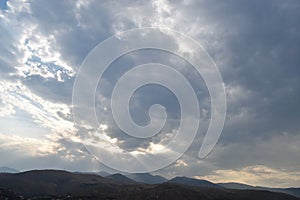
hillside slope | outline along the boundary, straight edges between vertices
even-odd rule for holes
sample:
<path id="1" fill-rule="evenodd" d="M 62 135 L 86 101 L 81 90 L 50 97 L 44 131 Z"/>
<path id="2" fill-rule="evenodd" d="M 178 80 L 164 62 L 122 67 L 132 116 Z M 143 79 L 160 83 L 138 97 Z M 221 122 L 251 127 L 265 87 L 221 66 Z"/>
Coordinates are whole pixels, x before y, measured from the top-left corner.
<path id="1" fill-rule="evenodd" d="M 152 184 L 152 185 L 137 183 L 131 183 L 129 184 L 118 181 L 120 179 L 124 180 L 123 175 L 116 175 L 111 177 L 119 179 L 116 181 L 111 178 L 104 178 L 100 176 L 91 174 L 79 174 L 56 170 L 35 170 L 16 174 L 12 174 L 4 173 L 0 174 L 0 199 L 18 199 L 22 196 L 26 199 L 30 198 L 35 199 L 89 199 L 141 200 L 156 199 L 160 200 L 171 199 L 176 200 L 187 199 L 194 200 L 198 199 L 211 200 L 221 200 L 219 199 L 238 200 L 240 199 L 247 200 L 253 199 L 258 200 L 297 200 L 298 198 L 285 194 L 267 191 L 245 190 L 237 190 L 212 187 L 197 187 L 169 182 L 160 184 Z"/>

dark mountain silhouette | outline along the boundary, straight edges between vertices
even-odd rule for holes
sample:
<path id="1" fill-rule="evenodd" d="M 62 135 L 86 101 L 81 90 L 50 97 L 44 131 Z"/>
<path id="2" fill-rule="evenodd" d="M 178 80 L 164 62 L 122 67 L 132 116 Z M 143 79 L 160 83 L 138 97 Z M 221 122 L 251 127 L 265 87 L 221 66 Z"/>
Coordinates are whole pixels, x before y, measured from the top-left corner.
<path id="1" fill-rule="evenodd" d="M 300 188 L 283 188 L 285 189 L 280 189 L 280 192 L 295 196 L 300 198 Z M 277 191 L 279 191 L 278 189 Z"/>
<path id="2" fill-rule="evenodd" d="M 16 169 L 7 167 L 6 167 L 0 167 L 0 173 L 18 173 L 21 172 Z"/>
<path id="3" fill-rule="evenodd" d="M 21 200 L 22 198 L 22 196 L 18 195 L 15 193 L 9 190 L 0 188 L 0 198 L 1 200 L 3 199 L 8 200 L 12 199 L 10 200 Z"/>
<path id="4" fill-rule="evenodd" d="M 167 182 L 174 183 L 185 185 L 199 187 L 216 188 L 223 188 L 223 187 L 217 184 L 215 184 L 211 182 L 205 180 L 201 180 L 192 178 L 184 177 L 176 177 L 172 179 Z"/>
<path id="5" fill-rule="evenodd" d="M 232 183 L 219 183 L 218 185 L 222 186 L 222 187 L 230 189 L 247 190 L 264 190 L 268 191 L 284 193 L 292 195 L 298 197 L 300 197 L 300 188 L 273 188 L 257 186 L 253 186 L 245 184 L 230 182 Z"/>
<path id="6" fill-rule="evenodd" d="M 218 183 L 218 185 L 222 186 L 222 187 L 231 189 L 246 190 L 254 190 L 255 188 L 255 186 L 253 186 L 245 184 L 230 182 L 228 183 Z"/>
<path id="7" fill-rule="evenodd" d="M 111 174 L 104 171 L 99 171 L 101 172 L 97 172 L 97 174 L 103 177 L 107 177 L 107 176 L 111 175 Z"/>
<path id="8" fill-rule="evenodd" d="M 134 184 L 138 183 L 133 180 L 119 173 L 115 174 L 113 174 L 106 177 L 107 178 L 108 178 L 116 182 L 126 184 Z"/>
<path id="9" fill-rule="evenodd" d="M 238 190 L 234 190 L 215 188 L 204 188 L 187 186 L 170 183 L 162 183 L 164 184 L 154 185 L 148 186 L 129 194 L 125 199 L 151 199 L 170 200 L 168 199 L 177 200 L 181 200 L 185 199 L 194 200 L 201 200 L 199 199 L 208 200 L 290 200 L 294 200 L 298 199 L 298 198 L 285 194 L 277 193 L 266 191 Z"/>
<path id="10" fill-rule="evenodd" d="M 70 193 L 79 194 L 84 194 L 89 191 L 97 188 L 101 194 L 104 190 L 108 192 L 113 191 L 113 186 L 118 184 L 109 179 L 103 178 L 101 176 L 89 174 L 77 174 L 64 171 L 54 170 L 34 170 L 32 171 L 24 172 L 16 174 L 0 174 L 0 188 L 4 188 L 9 189 L 19 194 L 27 196 L 52 195 L 62 195 Z"/>
<path id="11" fill-rule="evenodd" d="M 174 200 L 189 199 L 194 200 L 198 199 L 213 200 L 227 199 L 230 200 L 248 200 L 252 199 L 259 200 L 297 200 L 298 198 L 287 194 L 256 190 L 240 190 L 228 189 L 214 186 L 210 187 L 198 187 L 174 183 L 168 182 L 160 184 L 148 184 L 134 183 L 128 184 L 113 180 L 113 178 L 118 178 L 124 179 L 124 175 L 118 174 L 112 175 L 111 178 L 104 178 L 98 175 L 90 174 L 84 174 L 72 173 L 64 171 L 54 170 L 35 170 L 16 174 L 0 173 L 0 199 L 86 199 L 94 199 L 137 200 L 157 199 L 159 200 L 170 199 Z"/>
<path id="12" fill-rule="evenodd" d="M 127 174 L 126 176 L 131 179 L 135 181 L 140 183 L 153 184 L 158 184 L 163 183 L 168 181 L 168 180 L 161 176 L 149 174 L 150 173 L 135 173 L 131 174 Z"/>

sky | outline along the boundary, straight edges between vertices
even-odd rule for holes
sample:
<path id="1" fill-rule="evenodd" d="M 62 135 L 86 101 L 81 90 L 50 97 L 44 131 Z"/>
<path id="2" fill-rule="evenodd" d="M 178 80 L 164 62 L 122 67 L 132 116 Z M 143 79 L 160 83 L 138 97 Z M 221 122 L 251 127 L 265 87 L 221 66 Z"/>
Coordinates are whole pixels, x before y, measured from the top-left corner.
<path id="1" fill-rule="evenodd" d="M 7 166 L 21 170 L 52 168 L 74 171 L 114 171 L 102 164 L 89 153 L 82 143 L 80 135 L 90 135 L 89 127 L 75 127 L 72 111 L 72 93 L 74 82 L 83 61 L 96 46 L 109 37 L 130 29 L 148 27 L 162 27 L 178 31 L 191 37 L 203 46 L 214 61 L 222 76 L 226 90 L 227 102 L 226 118 L 222 134 L 212 152 L 204 159 L 198 159 L 197 154 L 211 114 L 208 90 L 202 78 L 198 76 L 183 59 L 170 53 L 148 49 L 128 53 L 113 62 L 99 83 L 95 96 L 97 117 L 101 124 L 100 130 L 105 139 L 117 145 L 119 149 L 126 151 L 147 151 L 158 148 L 173 137 L 180 120 L 180 106 L 173 93 L 163 87 L 155 86 L 146 86 L 137 91 L 131 100 L 131 112 L 133 120 L 138 124 L 145 125 L 149 122 L 148 111 L 151 105 L 158 103 L 165 106 L 168 116 L 165 127 L 161 133 L 149 139 L 141 139 L 131 138 L 119 129 L 112 117 L 110 106 L 112 89 L 119 77 L 133 66 L 151 62 L 156 62 L 176 66 L 190 81 L 196 91 L 199 102 L 201 118 L 200 127 L 194 142 L 180 159 L 165 168 L 152 172 L 169 178 L 177 176 L 188 176 L 218 182 L 238 182 L 250 184 L 277 187 L 299 187 L 300 179 L 300 56 L 300 0 L 271 0 L 259 1 L 231 0 L 223 1 L 185 0 L 95 1 L 60 1 L 0 0 L 0 166 Z M 154 35 L 151 41 L 172 47 L 174 41 Z M 110 46 L 106 52 L 114 51 L 115 46 Z"/>

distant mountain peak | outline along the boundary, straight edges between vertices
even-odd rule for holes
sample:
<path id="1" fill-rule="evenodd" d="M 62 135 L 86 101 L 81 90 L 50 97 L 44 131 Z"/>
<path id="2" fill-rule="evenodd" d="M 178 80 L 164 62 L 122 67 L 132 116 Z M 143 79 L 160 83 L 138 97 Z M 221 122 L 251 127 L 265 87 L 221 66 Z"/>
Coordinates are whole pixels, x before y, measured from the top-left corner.
<path id="1" fill-rule="evenodd" d="M 202 187 L 217 188 L 222 188 L 222 186 L 213 183 L 206 180 L 197 179 L 193 178 L 185 177 L 176 177 L 172 179 L 167 182 L 181 184 L 186 185 L 198 187 Z"/>
<path id="2" fill-rule="evenodd" d="M 112 175 L 110 173 L 103 171 L 101 171 L 97 173 L 99 175 L 103 177 L 108 177 L 106 176 Z"/>
<path id="3" fill-rule="evenodd" d="M 0 167 L 0 173 L 19 173 L 20 171 L 16 169 L 3 166 L 4 167 Z"/>
<path id="4" fill-rule="evenodd" d="M 108 178 L 116 182 L 128 184 L 136 183 L 135 181 L 131 179 L 126 176 L 119 173 L 115 173 L 117 174 L 113 174 L 106 177 L 107 178 Z"/>
<path id="5" fill-rule="evenodd" d="M 33 170 L 15 174 L 4 173 L 0 174 L 0 199 L 32 199 L 48 199 L 50 195 L 54 199 L 103 199 L 129 199 L 148 199 L 153 197 L 156 199 L 208 199 L 212 200 L 223 199 L 255 199 L 259 200 L 263 199 L 282 200 L 296 200 L 297 198 L 286 194 L 267 191 L 247 190 L 234 190 L 223 188 L 216 188 L 211 185 L 208 187 L 201 187 L 189 186 L 191 183 L 214 184 L 207 181 L 184 177 L 177 177 L 166 183 L 152 185 L 135 183 L 130 184 L 112 180 L 113 179 L 122 179 L 128 180 L 128 178 L 121 174 L 114 174 L 109 177 L 105 178 L 92 174 L 81 174 L 58 170 Z M 150 174 L 133 174 L 139 177 L 152 177 L 158 178 L 161 176 L 154 176 Z M 187 184 L 173 184 L 172 181 L 181 183 L 184 182 Z M 296 196 L 296 191 L 290 191 Z"/>
<path id="6" fill-rule="evenodd" d="M 267 191 L 283 193 L 291 195 L 298 197 L 300 197 L 300 188 L 273 188 L 258 186 L 254 186 L 241 183 L 231 182 L 227 182 L 229 183 L 218 183 L 218 185 L 220 185 L 225 188 L 229 189 L 246 190 L 258 190 Z"/>
<path id="7" fill-rule="evenodd" d="M 149 173 L 134 173 L 132 174 L 127 174 L 126 176 L 131 179 L 135 181 L 140 183 L 153 184 L 158 184 L 162 183 L 167 182 L 167 179 L 161 176 L 157 175 L 153 175 Z"/>

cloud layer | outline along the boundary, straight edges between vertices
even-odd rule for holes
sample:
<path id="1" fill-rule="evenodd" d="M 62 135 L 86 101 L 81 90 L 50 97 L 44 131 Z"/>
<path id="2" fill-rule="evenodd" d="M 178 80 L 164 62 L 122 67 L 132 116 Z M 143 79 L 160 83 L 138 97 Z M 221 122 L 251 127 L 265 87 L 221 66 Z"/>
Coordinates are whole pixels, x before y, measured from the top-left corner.
<path id="1" fill-rule="evenodd" d="M 171 132 L 178 127 L 178 103 L 172 94 L 163 88 L 153 87 L 145 88 L 137 93 L 132 99 L 133 118 L 137 123 L 146 124 L 148 119 L 147 112 L 152 103 L 160 103 L 166 106 L 169 116 L 165 134 L 158 135 L 150 140 L 132 139 L 117 128 L 111 115 L 110 104 L 111 90 L 118 77 L 132 66 L 143 63 L 157 61 L 172 65 L 176 64 L 196 87 L 203 118 L 198 137 L 185 155 L 179 160 L 167 168 L 157 172 L 166 176 L 184 175 L 207 178 L 216 181 L 240 181 L 257 185 L 296 186 L 300 178 L 300 144 L 299 125 L 300 79 L 299 75 L 300 29 L 299 2 L 295 0 L 238 1 L 234 0 L 225 2 L 215 1 L 196 1 L 192 0 L 174 1 L 159 0 L 145 1 L 109 1 L 105 2 L 91 1 L 18 1 L 10 0 L 0 5 L 0 147 L 1 165 L 8 165 L 19 169 L 42 168 L 66 168 L 72 170 L 109 170 L 96 162 L 86 151 L 80 142 L 77 133 L 86 134 L 90 133 L 89 127 L 75 127 L 72 118 L 72 88 L 76 74 L 83 60 L 97 44 L 113 34 L 136 27 L 162 26 L 188 34 L 204 46 L 215 61 L 221 72 L 226 86 L 228 109 L 226 123 L 221 137 L 215 149 L 205 160 L 197 161 L 197 153 L 210 116 L 208 92 L 202 79 L 191 73 L 189 66 L 182 60 L 173 55 L 149 51 L 133 52 L 117 60 L 106 73 L 97 91 L 97 115 L 101 119 L 104 137 L 114 142 L 123 150 L 148 149 L 173 137 Z M 172 41 L 154 37 L 153 41 L 160 42 L 166 45 L 172 45 Z M 239 175 L 245 177 L 238 180 Z"/>

